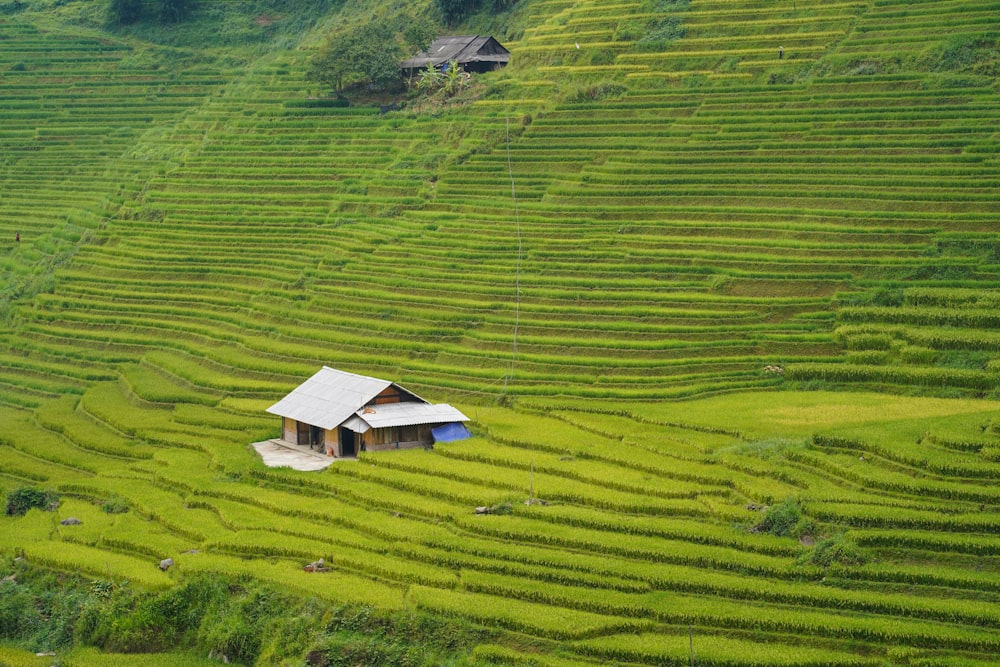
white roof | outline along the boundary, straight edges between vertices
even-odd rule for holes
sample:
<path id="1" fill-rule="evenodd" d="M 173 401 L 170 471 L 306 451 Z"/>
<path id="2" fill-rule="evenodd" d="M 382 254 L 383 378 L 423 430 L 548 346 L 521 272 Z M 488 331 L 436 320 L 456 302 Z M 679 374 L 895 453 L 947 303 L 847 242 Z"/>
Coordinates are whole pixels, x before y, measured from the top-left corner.
<path id="1" fill-rule="evenodd" d="M 370 430 L 371 426 L 356 415 L 354 415 L 340 425 L 356 433 L 362 434 Z"/>
<path id="2" fill-rule="evenodd" d="M 323 366 L 323 368 L 281 400 L 266 410 L 268 413 L 302 422 L 325 429 L 331 429 L 337 427 L 380 393 L 393 384 L 389 381 L 345 372 Z"/>
<path id="3" fill-rule="evenodd" d="M 356 416 L 373 428 L 381 428 L 411 425 L 462 422 L 470 420 L 465 415 L 455 408 L 447 404 L 431 404 L 412 402 L 389 403 L 367 407 L 357 412 Z"/>

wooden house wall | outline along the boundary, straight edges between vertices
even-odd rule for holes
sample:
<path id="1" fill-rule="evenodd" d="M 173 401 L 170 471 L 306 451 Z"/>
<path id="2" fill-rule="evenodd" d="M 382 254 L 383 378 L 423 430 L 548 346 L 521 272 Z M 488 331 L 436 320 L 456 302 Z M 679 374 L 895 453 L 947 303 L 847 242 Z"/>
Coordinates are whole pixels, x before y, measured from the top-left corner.
<path id="1" fill-rule="evenodd" d="M 427 424 L 408 427 L 396 427 L 384 429 L 372 429 L 365 433 L 361 438 L 366 451 L 382 451 L 396 449 L 408 449 L 428 447 L 433 444 L 431 429 L 441 425 L 439 424 Z"/>

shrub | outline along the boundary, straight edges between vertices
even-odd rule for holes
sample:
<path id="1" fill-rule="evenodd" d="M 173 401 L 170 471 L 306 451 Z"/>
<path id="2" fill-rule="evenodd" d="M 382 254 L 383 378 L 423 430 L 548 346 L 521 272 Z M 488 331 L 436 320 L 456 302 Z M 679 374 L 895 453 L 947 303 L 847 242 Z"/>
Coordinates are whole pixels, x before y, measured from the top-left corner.
<path id="1" fill-rule="evenodd" d="M 767 533 L 777 536 L 786 536 L 796 537 L 810 533 L 813 527 L 813 522 L 804 516 L 796 500 L 789 498 L 779 504 L 770 507 L 761 522 L 753 528 L 753 532 L 760 532 Z"/>
<path id="2" fill-rule="evenodd" d="M 58 498 L 55 494 L 33 487 L 22 487 L 10 492 L 7 496 L 6 513 L 11 516 L 24 516 L 31 508 L 39 508 L 44 509 L 49 507 Z"/>
<path id="3" fill-rule="evenodd" d="M 569 99 L 570 102 L 581 103 L 619 97 L 628 91 L 626 87 L 616 83 L 606 82 L 582 89 Z"/>
<path id="4" fill-rule="evenodd" d="M 120 497 L 115 497 L 108 500 L 102 505 L 102 509 L 105 513 L 112 514 L 120 514 L 128 512 L 129 508 L 127 500 Z"/>
<path id="5" fill-rule="evenodd" d="M 831 537 L 820 541 L 808 552 L 800 558 L 800 563 L 827 567 L 834 564 L 849 565 L 862 565 L 869 559 L 867 552 L 845 537 L 841 532 Z"/>

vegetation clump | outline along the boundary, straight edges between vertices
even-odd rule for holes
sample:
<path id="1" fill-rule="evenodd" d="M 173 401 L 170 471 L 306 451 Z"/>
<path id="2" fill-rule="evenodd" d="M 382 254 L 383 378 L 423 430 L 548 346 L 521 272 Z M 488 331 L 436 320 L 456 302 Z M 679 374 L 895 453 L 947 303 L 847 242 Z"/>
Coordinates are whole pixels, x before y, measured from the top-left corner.
<path id="1" fill-rule="evenodd" d="M 116 496 L 104 502 L 101 507 L 104 512 L 108 514 L 122 514 L 129 511 L 129 507 L 127 499 Z"/>
<path id="2" fill-rule="evenodd" d="M 849 566 L 862 565 L 870 560 L 870 554 L 847 537 L 842 533 L 838 533 L 830 537 L 820 540 L 807 552 L 799 558 L 799 563 L 827 567 L 837 564 Z"/>
<path id="3" fill-rule="evenodd" d="M 788 498 L 780 503 L 769 507 L 762 521 L 752 528 L 752 532 L 765 533 L 781 537 L 800 537 L 812 535 L 815 529 L 815 523 L 803 514 L 798 502 L 792 498 Z"/>
<path id="4" fill-rule="evenodd" d="M 10 516 L 24 516 L 31 508 L 48 509 L 58 501 L 58 495 L 53 492 L 29 486 L 17 488 L 7 494 L 6 505 L 6 514 Z"/>
<path id="5" fill-rule="evenodd" d="M 0 640 L 35 651 L 61 650 L 71 646 L 92 646 L 111 653 L 151 653 L 187 651 L 230 663 L 251 664 L 371 665 L 437 665 L 453 662 L 488 635 L 466 623 L 421 612 L 386 612 L 363 606 L 331 605 L 312 598 L 294 597 L 272 586 L 218 574 L 198 575 L 159 595 L 142 592 L 124 582 L 90 580 L 74 575 L 53 573 L 22 561 L 15 567 L 0 565 Z"/>
<path id="6" fill-rule="evenodd" d="M 414 16 L 406 15 L 392 18 L 381 18 L 370 21 L 358 29 L 337 32 L 331 35 L 310 62 L 307 79 L 326 86 L 338 94 L 342 94 L 347 88 L 358 87 L 365 92 L 397 92 L 404 86 L 398 63 L 407 55 L 423 50 L 430 44 L 436 30 L 431 21 Z"/>

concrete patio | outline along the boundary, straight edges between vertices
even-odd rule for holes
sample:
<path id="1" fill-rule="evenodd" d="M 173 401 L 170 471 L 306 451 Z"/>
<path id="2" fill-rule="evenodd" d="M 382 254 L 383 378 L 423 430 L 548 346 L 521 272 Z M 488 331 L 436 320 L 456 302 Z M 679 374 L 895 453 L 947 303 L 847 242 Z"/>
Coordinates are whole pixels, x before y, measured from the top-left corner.
<path id="1" fill-rule="evenodd" d="M 325 469 L 335 461 L 344 460 L 326 456 L 305 446 L 295 445 L 276 439 L 266 441 L 256 442 L 252 446 L 261 456 L 265 465 L 269 467 L 287 467 L 301 471 L 317 471 Z"/>

